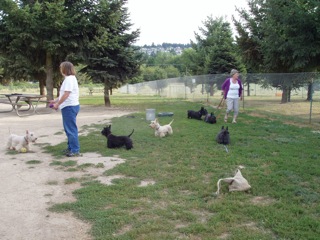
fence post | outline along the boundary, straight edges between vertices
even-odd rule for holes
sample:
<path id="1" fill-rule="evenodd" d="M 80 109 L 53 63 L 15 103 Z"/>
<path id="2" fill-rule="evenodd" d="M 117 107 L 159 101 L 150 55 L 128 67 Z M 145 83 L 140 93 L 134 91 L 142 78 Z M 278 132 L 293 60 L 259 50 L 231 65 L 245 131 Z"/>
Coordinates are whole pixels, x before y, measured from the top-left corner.
<path id="1" fill-rule="evenodd" d="M 311 124 L 311 120 L 312 110 L 313 94 L 313 80 L 312 78 L 311 85 L 311 92 L 310 101 L 310 105 L 309 120 L 309 124 Z"/>

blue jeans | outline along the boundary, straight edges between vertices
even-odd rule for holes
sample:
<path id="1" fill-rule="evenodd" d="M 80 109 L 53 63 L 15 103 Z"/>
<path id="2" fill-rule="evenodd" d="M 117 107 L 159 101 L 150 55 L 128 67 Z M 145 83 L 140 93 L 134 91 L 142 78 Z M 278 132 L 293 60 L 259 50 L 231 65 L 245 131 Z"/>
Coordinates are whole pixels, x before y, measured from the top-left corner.
<path id="1" fill-rule="evenodd" d="M 80 151 L 80 146 L 78 136 L 78 130 L 76 122 L 76 117 L 80 110 L 80 105 L 76 105 L 78 106 L 68 106 L 61 109 L 63 124 L 64 130 L 67 136 L 68 140 L 68 149 L 73 153 L 79 153 Z"/>

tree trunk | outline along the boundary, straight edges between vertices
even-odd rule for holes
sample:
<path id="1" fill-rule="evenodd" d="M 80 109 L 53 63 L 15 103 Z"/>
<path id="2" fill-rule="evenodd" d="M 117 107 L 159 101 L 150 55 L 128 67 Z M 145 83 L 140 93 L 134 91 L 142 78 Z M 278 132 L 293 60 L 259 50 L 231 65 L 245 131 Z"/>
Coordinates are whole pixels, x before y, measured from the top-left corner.
<path id="1" fill-rule="evenodd" d="M 282 89 L 282 96 L 281 103 L 287 103 L 289 98 L 290 98 L 290 88 L 286 86 L 285 85 Z"/>
<path id="2" fill-rule="evenodd" d="M 247 83 L 247 96 L 250 96 L 250 83 Z"/>
<path id="3" fill-rule="evenodd" d="M 44 79 L 39 79 L 39 85 L 40 91 L 40 95 L 46 95 L 46 90 L 45 92 L 46 83 L 45 85 L 46 80 Z"/>
<path id="4" fill-rule="evenodd" d="M 311 101 L 312 100 L 313 88 L 313 83 L 312 82 L 308 84 L 307 99 L 307 101 Z"/>
<path id="5" fill-rule="evenodd" d="M 213 91 L 214 85 L 214 83 L 210 83 L 210 88 L 209 93 L 210 91 L 210 96 L 213 96 L 214 94 L 214 89 Z"/>
<path id="6" fill-rule="evenodd" d="M 54 99 L 53 90 L 54 85 L 53 80 L 53 69 L 52 58 L 51 54 L 47 52 L 46 55 L 46 82 L 47 96 L 47 100 L 52 100 Z"/>
<path id="7" fill-rule="evenodd" d="M 46 95 L 45 85 L 46 77 L 46 73 L 43 71 L 39 72 L 34 74 L 34 78 L 38 81 L 39 85 L 39 94 L 42 95 Z"/>
<path id="8" fill-rule="evenodd" d="M 61 85 L 58 85 L 57 87 L 57 91 L 56 96 L 59 97 L 60 95 L 60 91 Z"/>
<path id="9" fill-rule="evenodd" d="M 111 107 L 111 105 L 108 86 L 107 80 L 105 80 L 104 89 L 104 102 L 106 107 Z"/>

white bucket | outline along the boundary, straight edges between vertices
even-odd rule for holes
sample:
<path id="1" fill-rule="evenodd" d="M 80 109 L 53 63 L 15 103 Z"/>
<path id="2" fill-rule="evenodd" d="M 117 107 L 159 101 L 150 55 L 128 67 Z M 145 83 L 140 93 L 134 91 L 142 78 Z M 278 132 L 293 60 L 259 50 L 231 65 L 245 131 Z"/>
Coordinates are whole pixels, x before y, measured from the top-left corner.
<path id="1" fill-rule="evenodd" d="M 146 109 L 146 120 L 151 121 L 155 120 L 155 109 Z"/>

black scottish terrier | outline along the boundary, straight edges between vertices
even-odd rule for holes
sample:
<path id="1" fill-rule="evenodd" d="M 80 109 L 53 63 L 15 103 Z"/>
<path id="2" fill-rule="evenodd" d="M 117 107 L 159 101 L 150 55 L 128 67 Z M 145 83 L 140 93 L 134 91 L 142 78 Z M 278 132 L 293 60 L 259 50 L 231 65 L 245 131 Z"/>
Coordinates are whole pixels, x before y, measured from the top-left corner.
<path id="1" fill-rule="evenodd" d="M 131 138 L 129 137 L 133 134 L 134 130 L 133 128 L 132 132 L 127 136 L 116 136 L 111 133 L 111 125 L 109 125 L 102 130 L 101 133 L 103 135 L 107 138 L 107 147 L 110 148 L 117 148 L 124 147 L 128 150 L 131 150 L 129 149 L 133 148 L 133 143 Z"/>
<path id="2" fill-rule="evenodd" d="M 215 124 L 217 121 L 216 122 L 216 117 L 212 111 L 209 115 L 209 113 L 205 116 L 204 121 L 207 123 L 211 124 Z"/>
<path id="3" fill-rule="evenodd" d="M 187 111 L 187 115 L 188 119 L 193 119 L 202 120 L 202 116 L 204 116 L 208 114 L 207 110 L 203 107 L 200 107 L 202 108 L 198 111 L 190 110 Z"/>
<path id="4" fill-rule="evenodd" d="M 217 134 L 216 139 L 217 143 L 226 145 L 230 144 L 230 135 L 228 129 L 228 127 L 224 128 L 224 127 L 223 125 L 219 133 Z"/>

